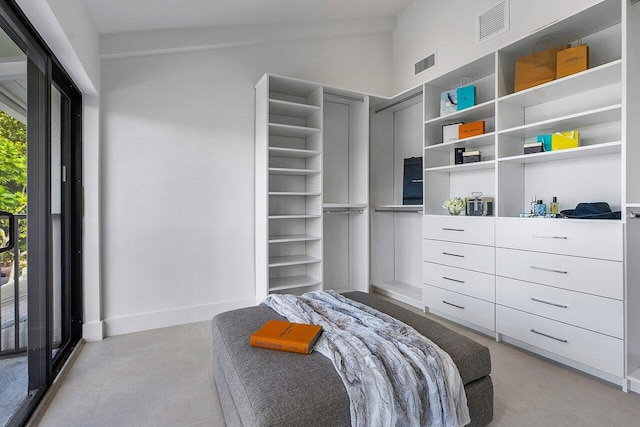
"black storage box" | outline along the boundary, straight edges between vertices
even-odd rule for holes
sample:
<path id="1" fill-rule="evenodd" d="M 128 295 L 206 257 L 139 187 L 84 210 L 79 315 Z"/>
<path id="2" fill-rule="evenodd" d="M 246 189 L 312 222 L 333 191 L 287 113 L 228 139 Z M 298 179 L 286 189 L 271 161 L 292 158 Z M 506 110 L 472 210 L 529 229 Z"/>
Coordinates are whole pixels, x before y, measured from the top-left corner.
<path id="1" fill-rule="evenodd" d="M 532 143 L 524 144 L 523 148 L 524 150 L 524 154 L 529 154 L 543 152 L 543 144 L 540 142 L 534 142 L 536 143 Z"/>
<path id="2" fill-rule="evenodd" d="M 422 157 L 413 157 L 404 159 L 403 191 L 403 205 L 421 205 L 423 202 L 423 186 L 422 163 Z"/>
<path id="3" fill-rule="evenodd" d="M 468 151 L 470 152 L 466 152 L 462 153 L 463 161 L 463 163 L 469 163 L 480 162 L 481 158 L 480 151 Z"/>

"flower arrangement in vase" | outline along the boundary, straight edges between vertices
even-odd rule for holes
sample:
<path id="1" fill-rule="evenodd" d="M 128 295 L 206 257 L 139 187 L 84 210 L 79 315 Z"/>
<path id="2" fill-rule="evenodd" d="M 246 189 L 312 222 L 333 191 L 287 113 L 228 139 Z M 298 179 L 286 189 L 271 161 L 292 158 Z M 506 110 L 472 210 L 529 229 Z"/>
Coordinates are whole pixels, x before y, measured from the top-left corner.
<path id="1" fill-rule="evenodd" d="M 463 198 L 458 197 L 454 197 L 446 200 L 443 205 L 443 208 L 447 209 L 450 215 L 459 215 L 465 208 L 465 202 Z"/>

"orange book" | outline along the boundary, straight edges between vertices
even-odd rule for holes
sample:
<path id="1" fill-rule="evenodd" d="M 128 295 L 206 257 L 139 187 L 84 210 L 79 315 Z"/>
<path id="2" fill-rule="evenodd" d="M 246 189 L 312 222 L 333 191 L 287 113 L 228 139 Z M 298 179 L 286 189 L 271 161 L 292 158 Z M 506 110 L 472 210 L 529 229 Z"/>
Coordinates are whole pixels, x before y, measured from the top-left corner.
<path id="1" fill-rule="evenodd" d="M 250 341 L 251 346 L 305 354 L 309 354 L 312 350 L 322 331 L 322 327 L 318 325 L 313 325 L 294 323 L 276 320 L 270 320 L 251 336 Z"/>

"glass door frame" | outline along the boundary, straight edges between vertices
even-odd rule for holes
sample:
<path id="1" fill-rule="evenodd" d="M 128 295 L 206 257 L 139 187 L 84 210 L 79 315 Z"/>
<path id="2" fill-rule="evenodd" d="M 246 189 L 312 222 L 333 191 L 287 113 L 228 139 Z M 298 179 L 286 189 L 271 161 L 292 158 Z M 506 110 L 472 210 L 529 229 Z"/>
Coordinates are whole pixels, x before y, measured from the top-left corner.
<path id="1" fill-rule="evenodd" d="M 52 362 L 52 375 L 59 371 L 73 348 L 82 336 L 82 225 L 83 207 L 82 196 L 83 192 L 82 181 L 82 99 L 80 93 L 71 80 L 61 67 L 53 62 L 51 84 L 62 94 L 61 123 L 61 140 L 62 152 L 61 159 L 64 166 L 62 188 L 62 209 L 63 215 L 62 252 L 63 256 L 62 275 L 62 342 Z M 49 326 L 53 325 L 52 314 L 49 318 Z M 52 336 L 49 340 L 49 346 L 54 345 Z M 47 353 L 51 356 L 51 347 Z"/>
<path id="2" fill-rule="evenodd" d="M 0 0 L 0 26 L 27 55 L 27 113 L 28 205 L 27 220 L 28 228 L 27 253 L 29 270 L 28 303 L 28 392 L 22 405 L 9 421 L 8 426 L 24 425 L 37 406 L 76 345 L 82 337 L 82 218 L 83 214 L 82 159 L 82 98 L 79 90 L 13 0 Z M 52 332 L 53 318 L 51 202 L 51 88 L 53 84 L 69 101 L 68 108 L 63 108 L 62 160 L 66 167 L 66 180 L 62 183 L 64 221 L 62 240 L 63 244 L 62 287 L 63 302 L 62 319 L 64 341 L 52 359 L 53 336 Z"/>

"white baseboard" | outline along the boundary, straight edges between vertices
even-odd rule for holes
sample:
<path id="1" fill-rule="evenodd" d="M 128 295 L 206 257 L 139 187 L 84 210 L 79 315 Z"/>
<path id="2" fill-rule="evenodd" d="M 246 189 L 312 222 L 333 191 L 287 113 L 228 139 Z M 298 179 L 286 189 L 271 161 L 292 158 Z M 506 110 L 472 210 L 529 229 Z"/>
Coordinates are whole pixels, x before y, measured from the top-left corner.
<path id="1" fill-rule="evenodd" d="M 104 337 L 104 328 L 103 321 L 99 321 L 95 322 L 83 323 L 83 339 L 88 342 L 95 341 L 101 341 Z"/>
<path id="2" fill-rule="evenodd" d="M 143 331 L 209 320 L 217 314 L 230 310 L 247 307 L 255 305 L 255 298 L 244 299 L 197 306 L 185 307 L 162 311 L 144 313 L 106 319 L 104 320 L 105 326 L 105 336 L 111 336 Z"/>

